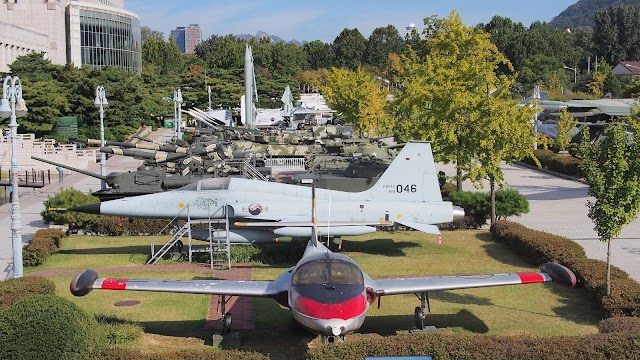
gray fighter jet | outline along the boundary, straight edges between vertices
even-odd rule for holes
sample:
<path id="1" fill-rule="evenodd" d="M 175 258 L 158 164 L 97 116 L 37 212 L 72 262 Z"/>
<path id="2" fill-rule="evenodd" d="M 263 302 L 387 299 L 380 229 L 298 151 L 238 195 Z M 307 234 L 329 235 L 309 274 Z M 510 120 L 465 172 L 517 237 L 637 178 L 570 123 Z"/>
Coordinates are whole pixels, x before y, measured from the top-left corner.
<path id="1" fill-rule="evenodd" d="M 420 298 L 420 306 L 415 308 L 416 328 L 423 329 L 429 292 L 456 289 L 537 283 L 553 281 L 572 286 L 576 283 L 575 275 L 568 269 L 556 263 L 542 264 L 540 272 L 509 273 L 480 275 L 419 277 L 415 278 L 372 279 L 358 267 L 355 261 L 345 255 L 333 253 L 318 240 L 315 206 L 313 206 L 311 223 L 297 223 L 296 226 L 309 227 L 312 234 L 302 257 L 297 264 L 286 271 L 273 281 L 193 280 L 189 281 L 137 279 L 100 278 L 94 270 L 86 270 L 76 276 L 70 284 L 70 292 L 77 296 L 85 296 L 94 289 L 147 291 L 222 295 L 221 304 L 225 304 L 227 296 L 271 297 L 283 306 L 290 309 L 295 320 L 310 332 L 320 335 L 323 342 L 333 342 L 338 337 L 344 340 L 345 336 L 358 330 L 363 323 L 369 306 L 381 296 L 414 293 Z M 231 315 L 222 306 L 223 333 L 231 329 Z M 244 223 L 243 226 L 262 226 L 264 223 Z M 353 225 L 360 226 L 358 222 L 351 223 L 343 222 L 343 226 Z M 311 202 L 315 205 L 315 193 Z"/>
<path id="2" fill-rule="evenodd" d="M 253 238 L 255 242 L 273 242 L 276 236 L 308 239 L 311 234 L 310 229 L 289 223 L 307 221 L 311 198 L 311 188 L 303 186 L 238 178 L 212 178 L 202 180 L 172 191 L 113 200 L 69 209 L 87 213 L 131 217 L 201 219 L 229 217 L 235 221 L 270 221 L 262 228 L 232 230 L 232 235 L 241 240 Z M 389 221 L 431 234 L 440 234 L 435 224 L 452 222 L 464 218 L 464 210 L 442 199 L 430 145 L 428 142 L 412 141 L 406 145 L 373 187 L 365 191 L 353 193 L 332 190 L 318 189 L 318 229 L 322 236 L 340 236 L 366 234 L 376 230 L 371 226 L 343 226 L 342 221 L 353 222 Z"/>

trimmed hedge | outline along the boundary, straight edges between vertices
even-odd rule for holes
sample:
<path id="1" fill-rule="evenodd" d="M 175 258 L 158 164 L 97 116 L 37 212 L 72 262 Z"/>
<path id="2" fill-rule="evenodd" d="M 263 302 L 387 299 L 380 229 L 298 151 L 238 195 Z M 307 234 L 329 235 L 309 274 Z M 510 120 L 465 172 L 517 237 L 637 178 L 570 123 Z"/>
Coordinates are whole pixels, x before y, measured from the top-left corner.
<path id="1" fill-rule="evenodd" d="M 221 350 L 216 348 L 190 349 L 152 353 L 144 353 L 138 350 L 133 349 L 129 347 L 121 347 L 110 347 L 100 354 L 100 359 L 105 360 L 128 360 L 132 359 L 141 360 L 176 360 L 180 359 L 191 360 L 226 360 L 230 359 L 239 360 L 268 360 L 268 356 L 255 352 L 232 350 Z"/>
<path id="2" fill-rule="evenodd" d="M 8 309 L 0 314 L 0 359 L 84 359 L 103 350 L 106 345 L 106 341 L 102 329 L 94 318 L 86 313 L 75 304 L 65 299 L 50 295 L 36 295 L 15 303 Z"/>
<path id="3" fill-rule="evenodd" d="M 66 236 L 64 232 L 58 229 L 41 229 L 36 231 L 34 237 L 30 240 L 28 245 L 23 250 L 23 264 L 27 267 L 36 266 L 42 264 L 50 255 L 59 251 L 62 241 Z"/>
<path id="4" fill-rule="evenodd" d="M 438 360 L 461 359 L 544 359 L 548 360 L 563 359 L 640 359 L 640 333 L 624 333 L 604 335 L 566 336 L 543 338 L 524 336 L 502 337 L 437 332 L 439 333 L 416 333 L 382 337 L 350 338 L 347 343 L 336 345 L 326 345 L 308 350 L 307 358 L 311 360 L 362 359 L 368 356 L 408 356 L 429 355 Z"/>
<path id="5" fill-rule="evenodd" d="M 85 233 L 90 233 L 98 235 L 113 236 L 149 235 L 157 235 L 162 229 L 166 229 L 161 234 L 167 234 L 173 229 L 171 226 L 167 226 L 169 220 L 165 219 L 150 219 L 118 217 L 102 216 L 93 221 L 91 224 L 84 229 Z"/>
<path id="6" fill-rule="evenodd" d="M 563 174 L 571 176 L 582 176 L 581 172 L 579 168 L 580 160 L 572 156 L 568 155 L 556 155 L 558 156 L 551 157 L 543 166 L 553 171 Z"/>
<path id="7" fill-rule="evenodd" d="M 536 266 L 548 262 L 557 262 L 562 263 L 567 260 L 577 258 L 586 259 L 585 252 L 581 246 L 567 238 L 543 232 L 530 229 L 522 225 L 513 222 L 505 221 L 497 221 L 491 228 L 491 233 L 495 235 L 495 240 L 513 247 L 516 253 L 529 263 Z"/>
<path id="8" fill-rule="evenodd" d="M 542 167 L 563 174 L 571 176 L 583 176 L 579 168 L 580 160 L 572 156 L 568 155 L 557 154 L 550 150 L 535 150 L 534 154 L 539 161 Z M 532 158 L 525 158 L 522 162 L 533 166 L 537 166 Z"/>
<path id="9" fill-rule="evenodd" d="M 602 320 L 598 325 L 598 328 L 601 333 L 605 334 L 623 332 L 640 332 L 640 318 L 636 317 L 614 317 Z"/>
<path id="10" fill-rule="evenodd" d="M 34 295 L 51 295 L 55 294 L 55 284 L 48 278 L 34 276 L 32 277 L 26 277 L 11 279 L 0 282 L 0 312 L 5 310 L 15 303 L 21 300 Z"/>
<path id="11" fill-rule="evenodd" d="M 599 304 L 605 317 L 622 316 L 633 316 L 640 317 L 640 284 L 630 278 L 628 274 L 613 265 L 611 269 L 611 295 L 606 296 L 606 262 L 586 258 L 584 251 L 578 244 L 566 238 L 555 235 L 529 229 L 519 224 L 506 221 L 498 221 L 490 228 L 495 240 L 509 245 L 528 262 L 534 265 L 539 265 L 546 262 L 558 262 L 570 268 L 574 273 L 578 281 L 578 286 L 584 287 L 587 291 Z"/>

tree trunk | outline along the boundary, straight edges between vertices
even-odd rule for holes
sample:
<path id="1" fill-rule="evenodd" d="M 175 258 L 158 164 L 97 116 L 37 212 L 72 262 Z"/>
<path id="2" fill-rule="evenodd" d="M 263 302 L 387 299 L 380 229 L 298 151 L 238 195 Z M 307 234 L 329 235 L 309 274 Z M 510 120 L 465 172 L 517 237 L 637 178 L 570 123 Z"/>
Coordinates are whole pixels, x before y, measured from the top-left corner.
<path id="1" fill-rule="evenodd" d="M 612 239 L 608 239 L 610 240 L 607 243 L 607 270 L 606 279 L 607 291 L 607 295 L 611 295 L 611 264 L 610 260 L 611 250 L 611 245 Z"/>
<path id="2" fill-rule="evenodd" d="M 494 180 L 491 176 L 490 181 L 490 187 L 491 207 L 491 213 L 490 224 L 492 225 L 495 223 L 496 219 L 496 208 L 495 189 L 495 185 Z"/>
<path id="3" fill-rule="evenodd" d="M 462 171 L 458 166 L 456 169 L 456 180 L 457 192 L 462 191 Z"/>

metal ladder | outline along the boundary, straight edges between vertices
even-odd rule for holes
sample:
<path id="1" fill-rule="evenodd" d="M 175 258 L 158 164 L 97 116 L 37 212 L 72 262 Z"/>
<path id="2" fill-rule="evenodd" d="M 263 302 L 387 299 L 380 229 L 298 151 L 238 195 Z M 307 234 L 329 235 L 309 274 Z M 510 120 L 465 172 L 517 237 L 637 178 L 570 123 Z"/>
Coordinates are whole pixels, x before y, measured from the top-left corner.
<path id="1" fill-rule="evenodd" d="M 147 265 L 151 265 L 157 263 L 167 252 L 173 248 L 176 244 L 190 229 L 188 222 L 175 232 L 171 238 L 156 252 L 155 249 L 155 239 L 161 234 L 179 217 L 182 212 L 186 210 L 188 213 L 188 205 L 180 211 L 163 229 L 158 232 L 152 241 L 151 246 L 151 257 L 147 263 Z"/>
<path id="2" fill-rule="evenodd" d="M 227 207 L 226 204 L 215 212 L 222 210 L 224 214 L 224 218 L 211 218 L 215 214 L 210 214 L 208 219 L 188 219 L 189 229 L 187 236 L 189 240 L 188 244 L 189 248 L 188 253 L 190 263 L 192 262 L 193 254 L 205 252 L 209 253 L 210 263 L 211 270 L 215 268 L 221 269 L 226 268 L 231 269 L 229 231 L 229 221 Z M 197 224 L 200 223 L 207 223 L 209 232 L 208 240 L 210 245 L 206 248 L 194 248 L 193 244 L 193 240 L 191 236 L 191 224 Z M 222 260 L 219 255 L 223 256 Z"/>

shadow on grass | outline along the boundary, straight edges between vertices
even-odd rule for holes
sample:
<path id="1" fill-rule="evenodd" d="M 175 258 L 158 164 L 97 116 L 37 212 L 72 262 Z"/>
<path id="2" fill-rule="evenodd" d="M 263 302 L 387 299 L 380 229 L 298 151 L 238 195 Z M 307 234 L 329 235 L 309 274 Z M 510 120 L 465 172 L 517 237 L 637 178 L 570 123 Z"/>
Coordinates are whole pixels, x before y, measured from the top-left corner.
<path id="1" fill-rule="evenodd" d="M 211 342 L 211 336 L 213 331 L 208 329 L 204 329 L 205 319 L 200 320 L 170 321 L 143 321 L 138 324 L 143 328 L 145 333 L 148 333 L 167 336 L 180 337 L 193 337 L 201 339 L 206 342 L 207 341 Z"/>
<path id="2" fill-rule="evenodd" d="M 557 295 L 559 299 L 564 305 L 552 309 L 558 316 L 577 324 L 596 325 L 603 318 L 602 310 L 597 303 L 584 288 L 571 288 L 557 284 L 550 284 L 549 286 L 552 292 Z"/>
<path id="3" fill-rule="evenodd" d="M 410 248 L 419 247 L 420 244 L 413 242 L 403 241 L 397 242 L 391 239 L 375 239 L 363 241 L 351 241 L 344 239 L 342 246 L 342 251 L 351 252 L 359 252 L 373 255 L 398 256 L 404 256 L 407 254 L 402 250 L 405 248 Z"/>
<path id="4" fill-rule="evenodd" d="M 62 250 L 58 252 L 59 254 L 82 255 L 93 255 L 116 254 L 149 254 L 150 250 L 150 246 L 124 246 L 120 247 L 110 247 L 98 248 L 82 249 L 66 250 Z"/>
<path id="5" fill-rule="evenodd" d="M 470 332 L 482 334 L 487 333 L 489 329 L 485 322 L 469 311 L 465 310 L 461 310 L 455 314 L 426 314 L 425 325 L 435 326 L 437 328 L 461 328 Z M 392 335 L 399 331 L 409 330 L 415 327 L 414 314 L 409 315 L 377 316 L 367 317 L 362 327 L 357 333 L 375 333 L 381 335 Z"/>
<path id="6" fill-rule="evenodd" d="M 514 252 L 512 248 L 507 245 L 499 243 L 493 240 L 493 235 L 487 232 L 488 233 L 476 233 L 474 237 L 483 243 L 482 247 L 488 256 L 506 265 L 521 267 L 530 265 L 518 257 Z"/>
<path id="7" fill-rule="evenodd" d="M 437 300 L 449 303 L 465 304 L 467 305 L 471 304 L 488 306 L 493 304 L 490 298 L 485 297 L 481 297 L 470 294 L 461 294 L 450 292 L 442 291 L 444 292 L 434 292 L 429 294 L 430 300 Z"/>

